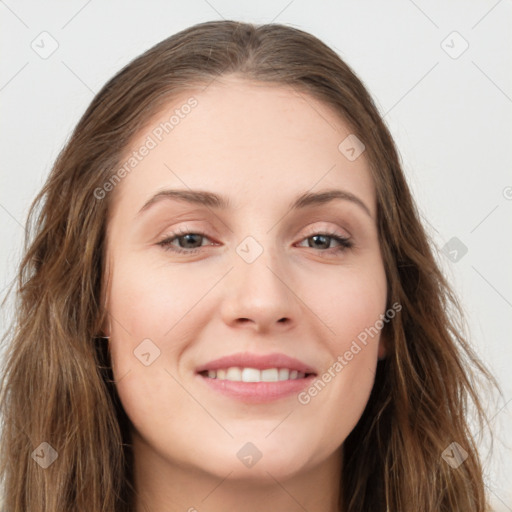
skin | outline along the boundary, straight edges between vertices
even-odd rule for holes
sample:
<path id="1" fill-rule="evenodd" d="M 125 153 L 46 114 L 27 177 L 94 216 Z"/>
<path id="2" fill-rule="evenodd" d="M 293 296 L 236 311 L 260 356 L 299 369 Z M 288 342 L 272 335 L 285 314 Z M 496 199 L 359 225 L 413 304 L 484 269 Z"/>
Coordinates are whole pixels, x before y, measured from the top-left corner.
<path id="1" fill-rule="evenodd" d="M 199 365 L 222 356 L 244 351 L 256 354 L 284 353 L 310 364 L 321 374 L 346 352 L 357 335 L 374 324 L 386 310 L 386 278 L 378 240 L 374 186 L 364 154 L 350 162 L 337 148 L 351 130 L 330 107 L 286 87 L 255 83 L 231 75 L 174 100 L 141 131 L 129 151 L 140 147 L 148 135 L 193 94 L 199 104 L 115 187 L 107 234 L 109 343 L 118 393 L 132 425 L 138 512 L 259 510 L 329 512 L 337 510 L 343 442 L 361 417 L 372 387 L 377 358 L 385 355 L 384 341 L 376 336 L 306 405 L 299 403 L 296 394 L 268 403 L 253 404 L 230 398 L 210 389 L 194 371 Z M 163 189 L 204 190 L 227 196 L 233 205 L 226 210 L 163 199 L 137 214 L 148 200 Z M 341 199 L 291 212 L 289 205 L 299 194 L 335 188 L 352 193 L 366 205 L 370 213 L 354 202 Z M 172 236 L 177 228 L 206 235 L 188 241 L 182 237 L 171 242 L 174 248 L 201 247 L 191 254 L 176 254 L 157 243 Z M 235 250 L 248 235 L 256 239 L 264 252 L 249 264 Z M 161 355 L 146 367 L 133 353 L 145 338 L 157 347 Z M 250 469 L 236 455 L 250 441 L 263 455 Z M 327 230 L 351 239 L 353 247 L 336 252 L 341 245 L 328 237 L 315 245 L 312 237 Z"/>

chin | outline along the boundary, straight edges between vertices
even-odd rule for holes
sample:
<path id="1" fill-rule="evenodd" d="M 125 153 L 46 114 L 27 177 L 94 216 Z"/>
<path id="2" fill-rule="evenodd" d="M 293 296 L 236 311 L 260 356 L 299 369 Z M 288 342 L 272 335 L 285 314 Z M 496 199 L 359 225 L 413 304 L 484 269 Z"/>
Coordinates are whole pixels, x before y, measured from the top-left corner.
<path id="1" fill-rule="evenodd" d="M 244 436 L 244 440 L 237 436 L 222 445 L 214 445 L 202 448 L 201 459 L 196 462 L 202 470 L 222 478 L 229 474 L 231 479 L 238 479 L 252 481 L 268 481 L 272 476 L 278 480 L 285 480 L 301 472 L 307 472 L 329 455 L 321 449 L 314 450 L 315 443 L 299 435 L 291 439 L 286 439 L 275 432 L 267 438 L 261 433 L 251 436 Z"/>

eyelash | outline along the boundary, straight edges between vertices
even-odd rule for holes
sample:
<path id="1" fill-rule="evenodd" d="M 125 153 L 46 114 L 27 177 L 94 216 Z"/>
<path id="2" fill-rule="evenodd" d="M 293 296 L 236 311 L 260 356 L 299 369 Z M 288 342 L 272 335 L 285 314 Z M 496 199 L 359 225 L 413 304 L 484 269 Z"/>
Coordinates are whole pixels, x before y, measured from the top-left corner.
<path id="1" fill-rule="evenodd" d="M 204 238 L 208 238 L 204 233 L 183 229 L 179 229 L 169 235 L 156 244 L 160 246 L 165 250 L 180 254 L 194 254 L 200 250 L 203 246 L 197 248 L 189 249 L 178 248 L 171 245 L 172 242 L 186 235 L 196 235 Z M 302 239 L 301 242 L 315 236 L 323 236 L 328 237 L 339 243 L 338 247 L 322 250 L 319 252 L 326 252 L 332 254 L 337 254 L 353 247 L 353 243 L 349 238 L 342 236 L 335 232 L 327 230 L 326 231 L 316 232 L 310 234 Z M 315 247 L 309 247 L 313 249 Z"/>

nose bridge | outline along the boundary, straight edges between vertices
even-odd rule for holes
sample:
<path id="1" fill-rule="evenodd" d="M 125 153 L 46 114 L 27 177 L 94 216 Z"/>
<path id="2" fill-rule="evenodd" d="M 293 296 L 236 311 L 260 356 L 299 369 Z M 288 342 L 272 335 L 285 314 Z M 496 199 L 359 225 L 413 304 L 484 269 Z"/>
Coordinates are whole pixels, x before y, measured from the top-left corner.
<path id="1" fill-rule="evenodd" d="M 289 272 L 283 271 L 284 265 L 281 265 L 280 248 L 273 246 L 272 235 L 259 240 L 252 236 L 247 236 L 235 249 L 234 269 L 230 274 L 223 300 L 223 314 L 226 322 L 231 323 L 242 319 L 251 321 L 260 329 L 268 328 L 277 322 L 288 323 L 294 320 L 297 312 L 297 301 L 288 284 Z"/>
<path id="2" fill-rule="evenodd" d="M 244 290 L 238 290 L 243 294 L 254 294 L 256 297 L 259 293 L 268 294 L 272 292 L 271 296 L 267 295 L 267 302 L 275 301 L 282 296 L 287 294 L 287 289 L 283 282 L 286 276 L 283 275 L 280 254 L 280 247 L 276 247 L 271 236 L 260 236 L 258 240 L 252 236 L 247 236 L 236 248 L 238 259 L 235 264 L 235 272 L 241 284 L 245 282 L 250 289 Z"/>

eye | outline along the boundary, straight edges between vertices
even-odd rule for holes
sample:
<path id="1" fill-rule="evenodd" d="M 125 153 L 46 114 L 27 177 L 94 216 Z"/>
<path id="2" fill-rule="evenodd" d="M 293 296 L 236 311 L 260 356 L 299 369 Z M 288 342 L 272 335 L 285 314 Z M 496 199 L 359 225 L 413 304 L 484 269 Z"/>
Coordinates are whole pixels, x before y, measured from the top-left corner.
<path id="1" fill-rule="evenodd" d="M 205 234 L 183 230 L 177 230 L 177 231 L 168 235 L 157 244 L 166 250 L 182 254 L 193 254 L 197 252 L 202 245 L 201 243 L 201 239 L 208 239 Z M 178 241 L 178 246 L 174 243 Z"/>
<path id="2" fill-rule="evenodd" d="M 202 241 L 210 239 L 205 234 L 184 229 L 180 229 L 168 235 L 157 244 L 165 250 L 180 254 L 196 254 L 203 245 L 215 245 L 213 244 L 202 244 Z M 321 249 L 321 252 L 330 252 L 337 253 L 353 247 L 353 242 L 348 238 L 336 232 L 329 232 L 318 232 L 310 235 L 303 239 L 302 243 L 306 241 L 312 240 L 312 243 L 308 243 L 309 248 Z M 332 241 L 339 245 L 331 247 Z"/>
<path id="3" fill-rule="evenodd" d="M 329 251 L 337 253 L 353 247 L 353 242 L 348 238 L 338 233 L 334 232 L 320 232 L 307 236 L 303 241 L 313 240 L 312 244 L 308 244 L 308 247 L 315 248 L 326 249 L 320 252 L 329 252 Z M 332 240 L 339 245 L 336 247 L 330 247 Z"/>

